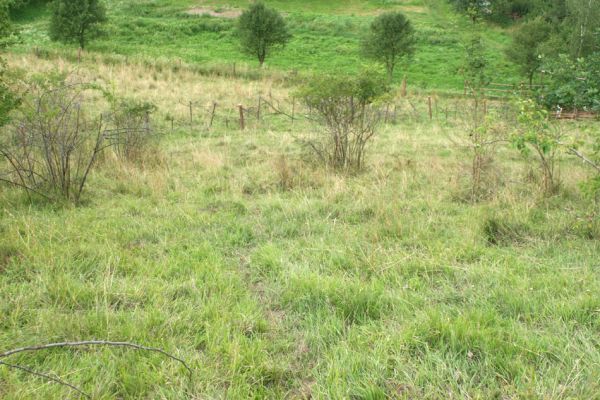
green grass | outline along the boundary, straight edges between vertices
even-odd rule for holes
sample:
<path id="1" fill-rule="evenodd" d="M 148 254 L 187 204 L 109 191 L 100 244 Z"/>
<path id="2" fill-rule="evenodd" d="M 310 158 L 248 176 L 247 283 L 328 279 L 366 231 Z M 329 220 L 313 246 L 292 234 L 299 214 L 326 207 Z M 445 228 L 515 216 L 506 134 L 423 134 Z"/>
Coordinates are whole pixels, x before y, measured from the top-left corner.
<path id="1" fill-rule="evenodd" d="M 476 204 L 462 201 L 469 156 L 447 138 L 464 134 L 463 128 L 452 121 L 420 122 L 404 117 L 399 124 L 387 126 L 369 149 L 368 170 L 356 175 L 338 175 L 306 161 L 294 135 L 315 129 L 299 121 L 294 128 L 279 120 L 244 133 L 228 129 L 220 122 L 211 134 L 182 127 L 163 137 L 154 162 L 144 166 L 123 164 L 108 158 L 93 173 L 83 206 L 53 206 L 40 201 L 30 202 L 18 191 L 0 186 L 0 349 L 38 343 L 88 339 L 127 340 L 166 349 L 190 363 L 194 372 L 191 383 L 180 365 L 159 355 L 120 349 L 50 350 L 11 357 L 10 361 L 57 374 L 92 394 L 94 399 L 180 398 L 450 399 L 596 399 L 600 390 L 600 281 L 599 277 L 600 227 L 589 201 L 581 197 L 576 185 L 583 175 L 580 164 L 564 158 L 559 165 L 565 185 L 558 196 L 544 200 L 535 190 L 534 160 L 523 160 L 514 149 L 502 148 L 496 166 L 504 176 L 491 199 Z M 269 82 L 230 81 L 123 67 L 107 66 L 95 73 L 113 75 L 119 88 L 146 99 L 156 95 L 168 107 L 170 92 L 189 90 L 191 80 L 201 87 L 206 100 L 221 94 L 242 93 L 253 99 Z M 0 366 L 0 396 L 4 399 L 57 399 L 71 396 L 67 388 Z M 283 190 L 281 157 L 285 160 L 289 184 Z M 42 68 L 42 61 L 17 61 Z"/>
<path id="2" fill-rule="evenodd" d="M 444 0 L 388 1 L 296 1 L 273 1 L 268 3 L 284 12 L 294 37 L 287 47 L 267 60 L 267 68 L 288 71 L 338 73 L 356 73 L 367 61 L 362 58 L 359 51 L 360 37 L 379 10 L 398 9 L 404 11 L 414 23 L 417 30 L 418 44 L 414 58 L 397 69 L 395 79 L 398 83 L 405 74 L 410 85 L 435 90 L 447 89 L 462 90 L 463 80 L 460 71 L 465 56 L 463 46 L 467 33 L 474 29 L 482 34 L 487 45 L 490 62 L 490 74 L 493 80 L 501 83 L 520 81 L 516 67 L 506 60 L 502 50 L 511 42 L 505 30 L 487 24 L 473 28 L 467 18 L 453 12 Z M 186 13 L 189 8 L 199 6 L 221 9 L 229 7 L 244 7 L 247 3 L 240 1 L 214 1 L 201 3 L 185 0 L 158 2 L 143 0 L 120 2 L 110 0 L 108 4 L 110 22 L 106 27 L 104 36 L 90 43 L 89 51 L 153 59 L 180 60 L 199 65 L 217 65 L 230 70 L 233 63 L 256 66 L 257 62 L 248 56 L 241 54 L 235 32 L 235 20 L 205 16 L 193 16 Z M 38 47 L 57 49 L 73 48 L 50 42 L 46 34 L 48 15 L 43 6 L 37 5 L 26 10 L 18 18 L 23 29 L 22 50 Z"/>

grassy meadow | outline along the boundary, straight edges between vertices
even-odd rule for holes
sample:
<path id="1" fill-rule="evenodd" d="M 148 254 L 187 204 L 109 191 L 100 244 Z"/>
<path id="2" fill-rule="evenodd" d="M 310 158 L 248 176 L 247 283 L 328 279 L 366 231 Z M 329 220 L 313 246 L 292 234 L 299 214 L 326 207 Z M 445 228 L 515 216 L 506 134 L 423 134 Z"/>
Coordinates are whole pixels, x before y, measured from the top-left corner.
<path id="1" fill-rule="evenodd" d="M 24 40 L 5 57 L 25 77 L 57 70 L 68 71 L 127 96 L 154 103 L 158 108 L 151 121 L 157 133 L 152 146 L 139 163 L 125 162 L 107 149 L 91 175 L 81 205 L 53 204 L 35 197 L 31 201 L 18 189 L 0 185 L 0 352 L 26 345 L 91 339 L 125 341 L 161 348 L 186 361 L 194 371 L 190 380 L 181 364 L 152 352 L 102 347 L 35 351 L 1 359 L 54 375 L 79 387 L 94 399 L 546 399 L 600 399 L 600 227 L 598 203 L 585 197 L 578 186 L 592 173 L 580 162 L 563 154 L 558 161 L 560 190 L 549 198 L 540 194 L 537 162 L 507 145 L 498 146 L 493 163 L 486 167 L 486 196 L 478 201 L 469 200 L 471 158 L 466 117 L 470 102 L 434 93 L 462 89 L 462 78 L 457 71 L 465 55 L 460 42 L 469 26 L 466 19 L 453 13 L 441 0 L 392 1 L 268 1 L 285 12 L 295 37 L 287 48 L 267 61 L 267 72 L 257 72 L 254 61 L 240 54 L 233 33 L 234 20 L 187 14 L 194 6 L 226 11 L 247 5 L 247 1 L 110 1 L 107 35 L 91 43 L 79 64 L 73 48 L 49 42 L 45 33 L 48 11 L 32 6 L 17 16 Z M 419 32 L 419 47 L 413 63 L 394 77 L 409 76 L 409 90 L 368 148 L 365 171 L 341 174 L 317 164 L 301 141 L 321 129 L 306 119 L 299 105 L 296 120 L 264 110 L 260 121 L 253 117 L 259 95 L 289 112 L 293 71 L 353 72 L 362 65 L 357 49 L 359 33 L 381 9 L 401 9 L 414 21 Z M 0 398 L 5 400 L 81 398 L 65 386 L 0 365 Z M 493 73 L 503 82 L 518 81 L 514 66 L 505 61 L 502 50 L 510 38 L 503 27 L 481 26 L 488 41 Z M 561 128 L 582 139 L 599 128 L 597 122 L 565 121 Z M 489 112 L 497 115 L 507 133 L 515 128 L 503 104 L 490 100 Z M 238 127 L 237 104 L 249 108 L 245 131 Z M 212 129 L 207 129 L 212 103 L 219 104 Z M 433 98 L 433 119 L 428 117 L 427 96 Z M 236 77 L 226 72 L 235 61 L 240 72 Z M 189 123 L 188 101 L 193 101 L 193 121 Z"/>
<path id="2" fill-rule="evenodd" d="M 463 39 L 473 29 L 481 32 L 486 43 L 492 80 L 501 83 L 515 83 L 521 80 L 516 73 L 516 67 L 505 59 L 502 51 L 510 41 L 507 31 L 501 28 L 488 25 L 473 27 L 467 17 L 454 13 L 444 0 L 372 1 L 280 1 L 266 2 L 285 13 L 293 38 L 286 48 L 267 60 L 266 67 L 273 71 L 348 73 L 359 71 L 364 62 L 359 53 L 360 38 L 378 11 L 397 9 L 403 11 L 415 25 L 418 41 L 416 54 L 410 62 L 397 68 L 395 80 L 399 82 L 406 75 L 410 85 L 437 90 L 462 90 L 464 80 L 460 72 L 464 58 Z M 121 55 L 133 59 L 174 60 L 231 70 L 235 67 L 257 67 L 257 61 L 241 53 L 235 31 L 235 19 L 213 17 L 202 14 L 189 14 L 194 9 L 238 12 L 247 5 L 248 1 L 213 1 L 173 0 L 160 2 L 148 0 L 121 1 L 107 0 L 109 19 L 103 37 L 90 43 L 88 51 L 113 55 Z M 35 6 L 27 9 L 15 18 L 22 28 L 23 43 L 19 47 L 20 51 L 26 52 L 35 47 L 53 51 L 73 51 L 73 46 L 65 46 L 51 42 L 46 34 L 49 12 L 45 6 Z"/>
<path id="3" fill-rule="evenodd" d="M 590 217 L 593 205 L 580 196 L 576 183 L 587 175 L 581 164 L 565 158 L 560 165 L 563 187 L 559 195 L 545 200 L 535 189 L 535 165 L 509 148 L 500 151 L 494 170 L 503 173 L 494 182 L 493 197 L 478 203 L 465 201 L 469 156 L 456 142 L 465 129 L 458 121 L 402 119 L 386 126 L 370 148 L 367 170 L 357 175 L 341 175 L 313 165 L 297 142 L 297 137 L 315 128 L 300 120 L 294 125 L 276 118 L 242 132 L 218 122 L 212 130 L 185 127 L 185 107 L 171 109 L 183 91 L 198 99 L 249 102 L 265 91 L 279 98 L 290 94 L 286 84 L 268 79 L 247 81 L 197 75 L 185 70 L 158 70 L 141 65 L 90 64 L 82 68 L 63 60 L 50 61 L 16 54 L 8 62 L 35 72 L 78 69 L 90 79 L 113 83 L 116 89 L 157 103 L 161 112 L 177 115 L 174 131 L 159 117 L 160 147 L 137 166 L 106 156 L 93 175 L 82 206 L 30 202 L 17 190 L 2 188 L 0 222 L 0 344 L 6 349 L 29 343 L 90 339 L 127 340 L 165 349 L 186 360 L 195 372 L 190 382 L 181 365 L 157 355 L 118 349 L 54 350 L 20 355 L 13 360 L 39 371 L 51 371 L 100 399 L 164 398 L 415 399 L 594 399 L 600 391 L 600 316 L 599 279 L 600 225 Z M 74 398 L 67 388 L 4 368 L 0 370 L 0 398 L 9 399 Z M 493 219 L 505 227 L 497 232 L 485 228 Z M 566 129 L 584 129 L 571 123 Z"/>

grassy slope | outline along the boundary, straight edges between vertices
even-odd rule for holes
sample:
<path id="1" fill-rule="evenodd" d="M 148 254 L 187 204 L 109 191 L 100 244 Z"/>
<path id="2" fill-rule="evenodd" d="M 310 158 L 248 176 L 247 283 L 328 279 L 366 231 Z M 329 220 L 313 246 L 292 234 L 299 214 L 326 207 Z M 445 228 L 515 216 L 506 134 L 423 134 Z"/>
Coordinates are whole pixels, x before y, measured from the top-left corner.
<path id="1" fill-rule="evenodd" d="M 12 360 L 42 371 L 53 371 L 101 399 L 180 398 L 210 399 L 287 398 L 345 399 L 428 398 L 594 399 L 600 392 L 600 309 L 598 263 L 600 243 L 585 219 L 586 203 L 570 183 L 558 198 L 540 200 L 523 176 L 531 168 L 511 150 L 502 151 L 499 166 L 506 177 L 493 200 L 474 205 L 459 201 L 467 155 L 447 139 L 465 131 L 452 123 L 417 123 L 403 117 L 404 124 L 387 127 L 371 149 L 367 172 L 345 178 L 302 162 L 288 125 L 274 120 L 271 126 L 242 134 L 225 128 L 221 120 L 213 134 L 178 130 L 162 141 L 162 149 L 147 166 L 133 166 L 107 159 L 93 175 L 85 205 L 76 208 L 29 204 L 19 192 L 0 188 L 0 349 L 32 343 L 93 338 L 134 341 L 165 348 L 188 360 L 194 368 L 194 381 L 188 384 L 183 369 L 159 356 L 122 350 L 56 351 L 19 356 Z M 250 83 L 133 67 L 89 64 L 83 68 L 114 82 L 118 90 L 170 107 L 182 93 L 209 101 L 216 98 L 245 103 L 268 91 L 280 99 L 287 91 L 267 81 Z M 7 399 L 66 398 L 68 390 L 0 367 L 0 397 Z M 489 246 L 481 227 L 490 216 L 510 224 L 499 246 Z M 12 57 L 11 63 L 37 70 L 59 65 L 38 59 Z M 576 163 L 562 162 L 561 171 L 566 183 L 582 179 Z M 294 135 L 314 128 L 297 123 Z M 177 120 L 183 125 L 185 108 Z"/>
<path id="2" fill-rule="evenodd" d="M 419 43 L 414 59 L 408 65 L 398 69 L 396 76 L 398 82 L 406 72 L 410 83 L 423 87 L 437 89 L 462 89 L 462 79 L 459 72 L 464 56 L 462 45 L 465 33 L 473 29 L 467 19 L 452 12 L 443 0 L 387 1 L 279 1 L 268 2 L 286 13 L 294 38 L 286 49 L 268 59 L 268 67 L 277 69 L 328 72 L 356 72 L 364 62 L 358 51 L 360 37 L 376 13 L 382 10 L 397 9 L 404 11 L 416 25 Z M 106 36 L 90 44 L 89 50 L 107 53 L 117 53 L 134 57 L 173 59 L 177 58 L 193 63 L 222 65 L 229 69 L 234 62 L 255 65 L 255 60 L 240 54 L 234 31 L 234 20 L 189 15 L 184 12 L 193 6 L 222 8 L 243 7 L 248 3 L 243 1 L 205 1 L 200 3 L 189 0 L 162 2 L 139 0 L 124 2 L 108 0 L 110 21 Z M 505 60 L 502 49 L 509 43 L 508 35 L 502 29 L 490 26 L 482 26 L 477 28 L 483 35 L 489 48 L 493 81 L 508 82 L 518 80 L 515 67 Z M 47 13 L 41 6 L 29 8 L 21 17 L 24 30 L 25 48 L 38 46 L 54 48 L 62 46 L 50 43 L 46 35 Z"/>

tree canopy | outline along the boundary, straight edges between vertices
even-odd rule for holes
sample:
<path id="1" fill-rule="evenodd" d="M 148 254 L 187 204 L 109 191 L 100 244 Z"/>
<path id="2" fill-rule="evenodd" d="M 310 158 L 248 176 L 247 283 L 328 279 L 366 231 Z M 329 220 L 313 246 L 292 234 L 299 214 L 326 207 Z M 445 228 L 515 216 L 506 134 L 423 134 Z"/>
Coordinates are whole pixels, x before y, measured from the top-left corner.
<path id="1" fill-rule="evenodd" d="M 262 67 L 266 58 L 274 49 L 282 47 L 290 40 L 291 36 L 288 30 L 284 18 L 275 10 L 267 7 L 261 2 L 256 2 L 243 12 L 238 21 L 238 31 L 243 51 L 257 58 Z"/>
<path id="2" fill-rule="evenodd" d="M 402 59 L 413 54 L 415 41 L 414 30 L 409 20 L 401 12 L 387 12 L 377 17 L 372 23 L 369 30 L 362 43 L 362 52 L 368 57 L 381 62 L 385 65 L 390 81 L 397 65 Z"/>
<path id="3" fill-rule="evenodd" d="M 60 41 L 66 43 L 78 43 L 83 50 L 87 41 L 97 35 L 99 25 L 107 20 L 105 6 L 98 0 L 54 0 L 51 4 L 52 14 L 49 33 L 52 40 Z"/>

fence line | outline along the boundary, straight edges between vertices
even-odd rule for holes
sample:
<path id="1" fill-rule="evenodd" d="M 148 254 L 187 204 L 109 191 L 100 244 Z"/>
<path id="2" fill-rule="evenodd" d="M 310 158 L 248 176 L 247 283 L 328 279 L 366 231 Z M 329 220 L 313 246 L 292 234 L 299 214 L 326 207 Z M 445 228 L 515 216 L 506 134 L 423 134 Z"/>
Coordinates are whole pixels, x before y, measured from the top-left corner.
<path id="1" fill-rule="evenodd" d="M 223 126 L 227 129 L 237 127 L 241 132 L 253 128 L 269 127 L 275 124 L 289 124 L 291 128 L 297 123 L 303 121 L 313 121 L 313 110 L 303 105 L 293 98 L 278 99 L 271 96 L 267 97 L 260 95 L 250 105 L 247 98 L 245 102 L 229 102 L 182 100 L 178 102 L 179 112 L 177 118 L 170 114 L 171 130 L 176 127 L 210 131 L 217 126 Z M 423 96 L 400 96 L 380 107 L 382 122 L 386 124 L 395 124 L 401 121 L 422 123 L 435 121 L 447 123 L 461 120 L 471 113 L 475 115 L 486 115 L 492 113 L 505 120 L 515 120 L 515 111 L 510 102 L 495 98 L 484 98 L 477 101 L 473 98 L 449 97 L 433 93 Z M 595 113 L 575 111 L 571 112 L 550 113 L 552 117 L 559 119 L 593 119 L 598 117 Z"/>

